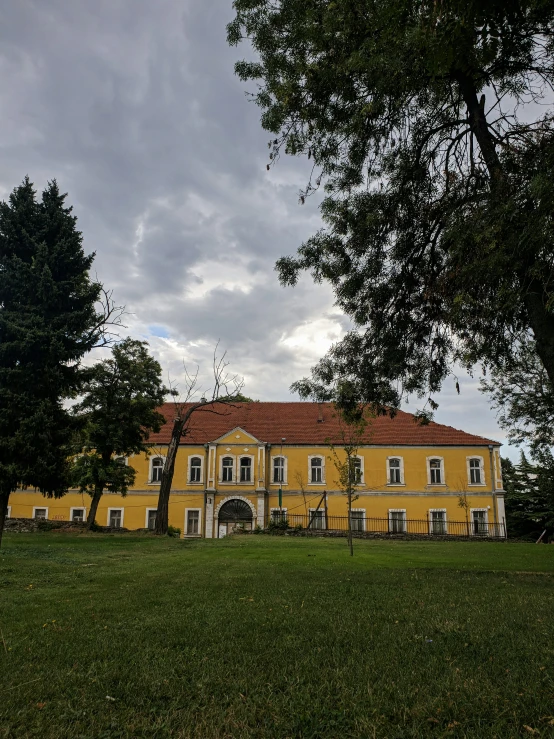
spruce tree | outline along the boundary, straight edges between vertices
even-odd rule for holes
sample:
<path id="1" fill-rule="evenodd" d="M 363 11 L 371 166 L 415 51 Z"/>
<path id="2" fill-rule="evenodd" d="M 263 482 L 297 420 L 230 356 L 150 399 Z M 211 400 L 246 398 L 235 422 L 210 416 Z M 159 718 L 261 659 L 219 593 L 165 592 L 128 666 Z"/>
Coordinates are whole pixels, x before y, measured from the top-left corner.
<path id="1" fill-rule="evenodd" d="M 95 309 L 101 293 L 101 285 L 91 280 L 88 274 L 95 254 L 86 255 L 71 207 L 65 205 L 66 194 L 61 194 L 55 181 L 49 182 L 39 201 L 32 184 L 27 177 L 0 206 L 0 538 L 2 532 L 10 494 L 19 486 L 36 488 L 49 497 L 63 495 L 67 488 L 69 467 L 67 455 L 73 428 L 63 401 L 78 391 L 83 377 L 81 358 L 96 345 L 103 335 L 105 317 Z"/>

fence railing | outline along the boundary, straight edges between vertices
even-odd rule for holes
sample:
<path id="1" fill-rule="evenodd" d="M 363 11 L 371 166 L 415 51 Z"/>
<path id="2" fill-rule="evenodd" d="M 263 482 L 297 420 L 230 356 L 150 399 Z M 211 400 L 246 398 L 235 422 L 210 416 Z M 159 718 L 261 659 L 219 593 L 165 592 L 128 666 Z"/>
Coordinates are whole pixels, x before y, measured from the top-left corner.
<path id="1" fill-rule="evenodd" d="M 504 523 L 492 523 L 478 519 L 470 519 L 466 521 L 454 521 L 434 518 L 422 519 L 407 519 L 394 514 L 388 518 L 361 517 L 356 515 L 352 516 L 352 529 L 358 536 L 364 533 L 433 536 L 482 537 L 506 538 L 506 532 Z M 308 515 L 302 514 L 289 514 L 285 512 L 272 511 L 268 524 L 270 528 L 306 530 L 307 531 L 326 531 L 346 534 L 348 530 L 348 516 L 325 516 L 323 510 Z"/>

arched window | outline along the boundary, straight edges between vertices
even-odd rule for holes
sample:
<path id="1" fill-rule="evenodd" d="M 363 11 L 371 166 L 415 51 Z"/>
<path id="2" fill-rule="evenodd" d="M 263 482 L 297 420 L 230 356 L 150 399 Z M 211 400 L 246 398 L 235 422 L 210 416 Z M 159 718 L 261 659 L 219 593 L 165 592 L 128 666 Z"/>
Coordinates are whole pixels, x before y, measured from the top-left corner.
<path id="1" fill-rule="evenodd" d="M 280 456 L 274 458 L 273 463 L 273 483 L 285 483 L 285 461 L 284 457 Z"/>
<path id="2" fill-rule="evenodd" d="M 400 458 L 390 458 L 388 461 L 389 472 L 388 476 L 388 480 L 389 484 L 401 484 L 401 462 Z"/>
<path id="3" fill-rule="evenodd" d="M 240 460 L 240 482 L 251 482 L 252 478 L 252 459 L 249 457 L 242 457 Z"/>
<path id="4" fill-rule="evenodd" d="M 469 470 L 470 484 L 478 485 L 483 483 L 482 466 L 482 460 L 479 458 L 473 458 L 469 460 Z"/>
<path id="5" fill-rule="evenodd" d="M 436 484 L 443 484 L 442 465 L 442 459 L 429 459 L 429 481 L 431 485 Z"/>
<path id="6" fill-rule="evenodd" d="M 202 461 L 201 457 L 192 457 L 190 461 L 190 483 L 201 483 Z"/>
<path id="7" fill-rule="evenodd" d="M 323 483 L 323 461 L 321 457 L 313 457 L 310 462 L 310 483 Z"/>
<path id="8" fill-rule="evenodd" d="M 151 468 L 151 482 L 156 483 L 161 482 L 162 477 L 162 473 L 164 465 L 164 460 L 160 457 L 156 457 L 152 459 Z"/>
<path id="9" fill-rule="evenodd" d="M 233 482 L 233 471 L 234 461 L 232 457 L 224 457 L 222 460 L 222 482 Z"/>

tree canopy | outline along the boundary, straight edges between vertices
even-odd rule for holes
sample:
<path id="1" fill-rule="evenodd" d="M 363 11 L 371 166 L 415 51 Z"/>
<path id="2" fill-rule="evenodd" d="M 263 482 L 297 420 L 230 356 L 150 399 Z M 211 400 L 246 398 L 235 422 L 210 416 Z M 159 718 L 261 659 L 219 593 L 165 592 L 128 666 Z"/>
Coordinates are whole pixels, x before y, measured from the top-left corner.
<path id="1" fill-rule="evenodd" d="M 550 381 L 554 382 L 553 204 L 554 144 L 551 107 L 541 103 L 554 82 L 554 2 L 550 0 L 297 0 L 234 0 L 236 16 L 228 27 L 228 41 L 235 45 L 248 38 L 257 58 L 235 64 L 238 76 L 259 86 L 252 99 L 262 108 L 262 126 L 272 134 L 268 168 L 277 162 L 282 152 L 309 157 L 313 174 L 300 196 L 301 202 L 322 186 L 326 194 L 320 207 L 325 227 L 301 245 L 296 256 L 282 257 L 276 265 L 283 285 L 294 285 L 304 269 L 333 286 L 337 304 L 352 318 L 355 326 L 295 388 L 303 395 L 351 403 L 362 400 L 395 407 L 406 392 L 424 396 L 437 392 L 455 363 L 493 365 L 508 357 L 522 333 L 533 332 L 536 348 Z"/>
<path id="2" fill-rule="evenodd" d="M 94 523 L 98 504 L 105 489 L 125 495 L 129 485 L 134 482 L 135 472 L 131 465 L 121 465 L 115 457 L 120 456 L 125 457 L 147 451 L 150 431 L 159 431 L 165 420 L 158 410 L 169 390 L 162 384 L 160 364 L 148 353 L 147 343 L 127 338 L 114 346 L 111 357 L 95 365 L 90 371 L 82 399 L 74 408 L 74 414 L 81 421 L 82 430 L 77 449 L 80 454 L 75 459 L 72 472 L 73 484 L 91 495 L 92 500 L 87 521 L 90 526 Z"/>
<path id="3" fill-rule="evenodd" d="M 541 455 L 540 463 L 532 464 L 522 451 L 519 464 L 515 465 L 508 459 L 502 459 L 502 473 L 506 492 L 505 499 L 507 531 L 509 536 L 538 539 L 545 529 L 549 538 L 554 534 L 554 458 L 548 453 Z"/>
<path id="4" fill-rule="evenodd" d="M 55 181 L 49 183 L 38 201 L 31 182 L 27 178 L 11 194 L 8 201 L 0 203 L 0 536 L 10 493 L 19 485 L 36 487 L 46 495 L 59 497 L 68 487 L 68 453 L 72 424 L 62 401 L 78 390 L 83 379 L 82 357 L 101 340 L 105 329 L 105 317 L 96 307 L 103 287 L 90 279 L 89 272 L 94 256 L 84 254 L 81 234 L 76 227 L 76 219 Z"/>

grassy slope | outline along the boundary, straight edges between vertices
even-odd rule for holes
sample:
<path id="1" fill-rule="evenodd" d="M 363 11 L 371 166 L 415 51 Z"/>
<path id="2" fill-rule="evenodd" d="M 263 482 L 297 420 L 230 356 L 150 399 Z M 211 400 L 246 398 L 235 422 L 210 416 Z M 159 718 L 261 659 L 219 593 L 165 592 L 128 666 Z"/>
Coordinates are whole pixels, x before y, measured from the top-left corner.
<path id="1" fill-rule="evenodd" d="M 0 645 L 0 737 L 233 737 L 386 737 L 499 737 L 534 736 L 554 736 L 553 632 L 554 614 L 554 547 L 516 544 L 469 543 L 357 542 L 355 559 L 348 558 L 345 541 L 252 537 L 190 542 L 126 536 L 6 535 L 0 555 L 0 623 L 8 652 Z"/>

